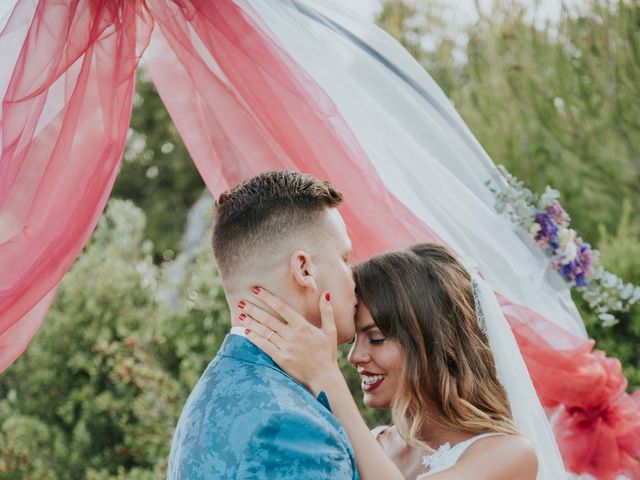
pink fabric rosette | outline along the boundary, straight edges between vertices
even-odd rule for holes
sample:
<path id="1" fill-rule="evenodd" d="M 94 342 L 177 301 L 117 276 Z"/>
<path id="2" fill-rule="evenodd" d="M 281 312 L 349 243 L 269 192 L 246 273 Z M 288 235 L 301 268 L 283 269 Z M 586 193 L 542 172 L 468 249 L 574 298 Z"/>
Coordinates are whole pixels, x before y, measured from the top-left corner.
<path id="1" fill-rule="evenodd" d="M 549 412 L 556 434 L 557 441 L 567 469 L 576 473 L 587 473 L 601 480 L 613 480 L 623 473 L 632 478 L 638 478 L 640 466 L 640 391 L 636 391 L 633 396 L 626 393 L 627 381 L 623 374 L 619 359 L 607 358 L 604 352 L 593 349 L 595 342 L 577 337 L 530 310 L 513 304 L 501 297 L 503 309 L 515 335 L 540 399 Z"/>

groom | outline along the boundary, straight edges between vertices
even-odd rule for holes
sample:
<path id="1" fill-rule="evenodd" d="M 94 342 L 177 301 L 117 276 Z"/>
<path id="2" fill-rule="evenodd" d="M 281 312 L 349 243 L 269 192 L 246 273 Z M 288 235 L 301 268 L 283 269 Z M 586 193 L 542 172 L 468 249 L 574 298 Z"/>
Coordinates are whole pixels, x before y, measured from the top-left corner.
<path id="1" fill-rule="evenodd" d="M 352 275 L 348 263 L 351 245 L 343 220 L 336 208 L 342 200 L 342 195 L 333 186 L 310 175 L 286 171 L 277 171 L 259 175 L 222 194 L 216 203 L 213 236 L 213 249 L 232 316 L 232 327 L 217 355 L 206 369 L 187 400 L 174 434 L 168 468 L 168 479 L 247 479 L 266 480 L 359 479 L 352 449 L 344 430 L 332 413 L 325 394 L 315 398 L 306 388 L 283 372 L 270 358 L 246 339 L 238 318 L 241 313 L 238 303 L 241 298 L 256 298 L 250 294 L 253 286 L 259 284 L 286 301 L 313 324 L 320 326 L 318 305 L 321 292 L 331 291 L 339 343 L 353 339 L 356 300 Z"/>

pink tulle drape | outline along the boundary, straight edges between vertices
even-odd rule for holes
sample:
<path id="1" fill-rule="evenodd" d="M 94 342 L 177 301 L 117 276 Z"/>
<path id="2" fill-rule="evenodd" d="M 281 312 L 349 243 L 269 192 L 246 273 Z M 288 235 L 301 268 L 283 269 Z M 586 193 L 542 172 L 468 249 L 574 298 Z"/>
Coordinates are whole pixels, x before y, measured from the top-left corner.
<path id="1" fill-rule="evenodd" d="M 354 244 L 356 258 L 365 258 L 377 252 L 419 241 L 437 241 L 437 236 L 387 191 L 356 138 L 328 95 L 271 39 L 262 31 L 231 1 L 174 2 L 167 0 L 148 0 L 148 6 L 158 26 L 145 60 L 145 65 L 210 190 L 216 195 L 246 178 L 269 169 L 298 169 L 334 182 L 349 200 L 341 209 Z M 175 85 L 182 85 L 185 92 L 176 94 Z M 376 222 L 363 213 L 375 213 Z"/>
<path id="2" fill-rule="evenodd" d="M 8 82 L 3 99 L 0 126 L 2 137 L 2 153 L 0 159 L 0 273 L 0 342 L 4 345 L 18 339 L 23 347 L 41 323 L 32 319 L 46 312 L 47 294 L 53 290 L 78 255 L 90 236 L 104 208 L 117 173 L 126 138 L 135 84 L 135 71 L 139 57 L 149 38 L 152 22 L 134 2 L 107 0 L 63 2 L 44 0 L 39 2 L 30 24 L 24 25 L 23 11 L 32 8 L 27 1 L 19 1 L 0 38 L 0 49 L 16 47 L 5 43 L 14 31 L 27 27 L 28 32 Z M 3 348 L 0 354 L 0 367 L 7 367 L 19 352 L 15 342 L 12 348 Z"/>
<path id="3" fill-rule="evenodd" d="M 242 8 L 230 0 L 149 0 L 145 3 L 128 0 L 41 0 L 35 9 L 27 0 L 20 0 L 0 37 L 0 47 L 14 52 L 17 37 L 20 49 L 14 66 L 4 84 L 0 72 L 0 89 L 6 85 L 0 120 L 2 154 L 0 164 L 0 371 L 18 356 L 39 327 L 57 285 L 87 241 L 102 212 L 117 173 L 129 124 L 137 63 L 151 37 L 144 62 L 208 188 L 216 195 L 246 178 L 268 169 L 298 169 L 335 182 L 347 200 L 341 209 L 359 260 L 381 251 L 425 241 L 443 242 L 386 189 L 357 139 L 327 93 L 284 51 L 246 5 Z M 592 351 L 593 344 L 574 337 L 528 309 L 500 299 L 544 405 L 554 410 L 560 445 L 567 465 L 574 471 L 596 473 L 602 478 L 624 470 L 632 473 L 639 467 L 640 413 L 637 403 L 624 392 L 626 382 L 617 362 Z"/>

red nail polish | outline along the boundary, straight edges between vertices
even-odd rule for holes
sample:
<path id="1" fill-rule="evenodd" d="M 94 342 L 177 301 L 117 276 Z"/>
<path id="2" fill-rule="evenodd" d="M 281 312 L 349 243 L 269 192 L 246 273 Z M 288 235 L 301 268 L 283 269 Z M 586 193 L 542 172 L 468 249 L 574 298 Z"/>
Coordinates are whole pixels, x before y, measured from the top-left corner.
<path id="1" fill-rule="evenodd" d="M 328 303 L 331 299 L 330 293 L 328 291 L 325 295 L 325 298 Z"/>
<path id="2" fill-rule="evenodd" d="M 243 320 L 246 318 L 246 314 L 242 313 L 241 313 L 238 318 L 242 321 Z"/>
<path id="3" fill-rule="evenodd" d="M 260 288 L 258 287 L 253 287 L 252 292 L 257 295 L 258 294 L 260 293 Z"/>
<path id="4" fill-rule="evenodd" d="M 248 328 L 245 329 L 245 334 L 248 334 L 252 331 Z"/>
<path id="5" fill-rule="evenodd" d="M 243 301 L 240 301 L 237 306 L 239 307 L 237 308 L 243 309 L 246 305 L 247 304 Z"/>

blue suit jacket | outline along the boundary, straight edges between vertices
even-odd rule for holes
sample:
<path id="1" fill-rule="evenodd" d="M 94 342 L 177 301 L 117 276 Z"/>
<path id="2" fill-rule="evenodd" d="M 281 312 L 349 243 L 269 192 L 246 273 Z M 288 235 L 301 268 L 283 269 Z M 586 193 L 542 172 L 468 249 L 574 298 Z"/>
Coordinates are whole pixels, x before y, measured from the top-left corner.
<path id="1" fill-rule="evenodd" d="M 207 479 L 306 480 L 320 479 L 349 480 L 359 479 L 351 445 L 341 425 L 331 412 L 324 393 L 317 399 L 302 385 L 286 374 L 269 357 L 244 337 L 230 334 L 225 339 L 217 355 L 206 369 L 190 395 L 182 412 L 173 438 L 167 478 L 188 480 Z"/>

